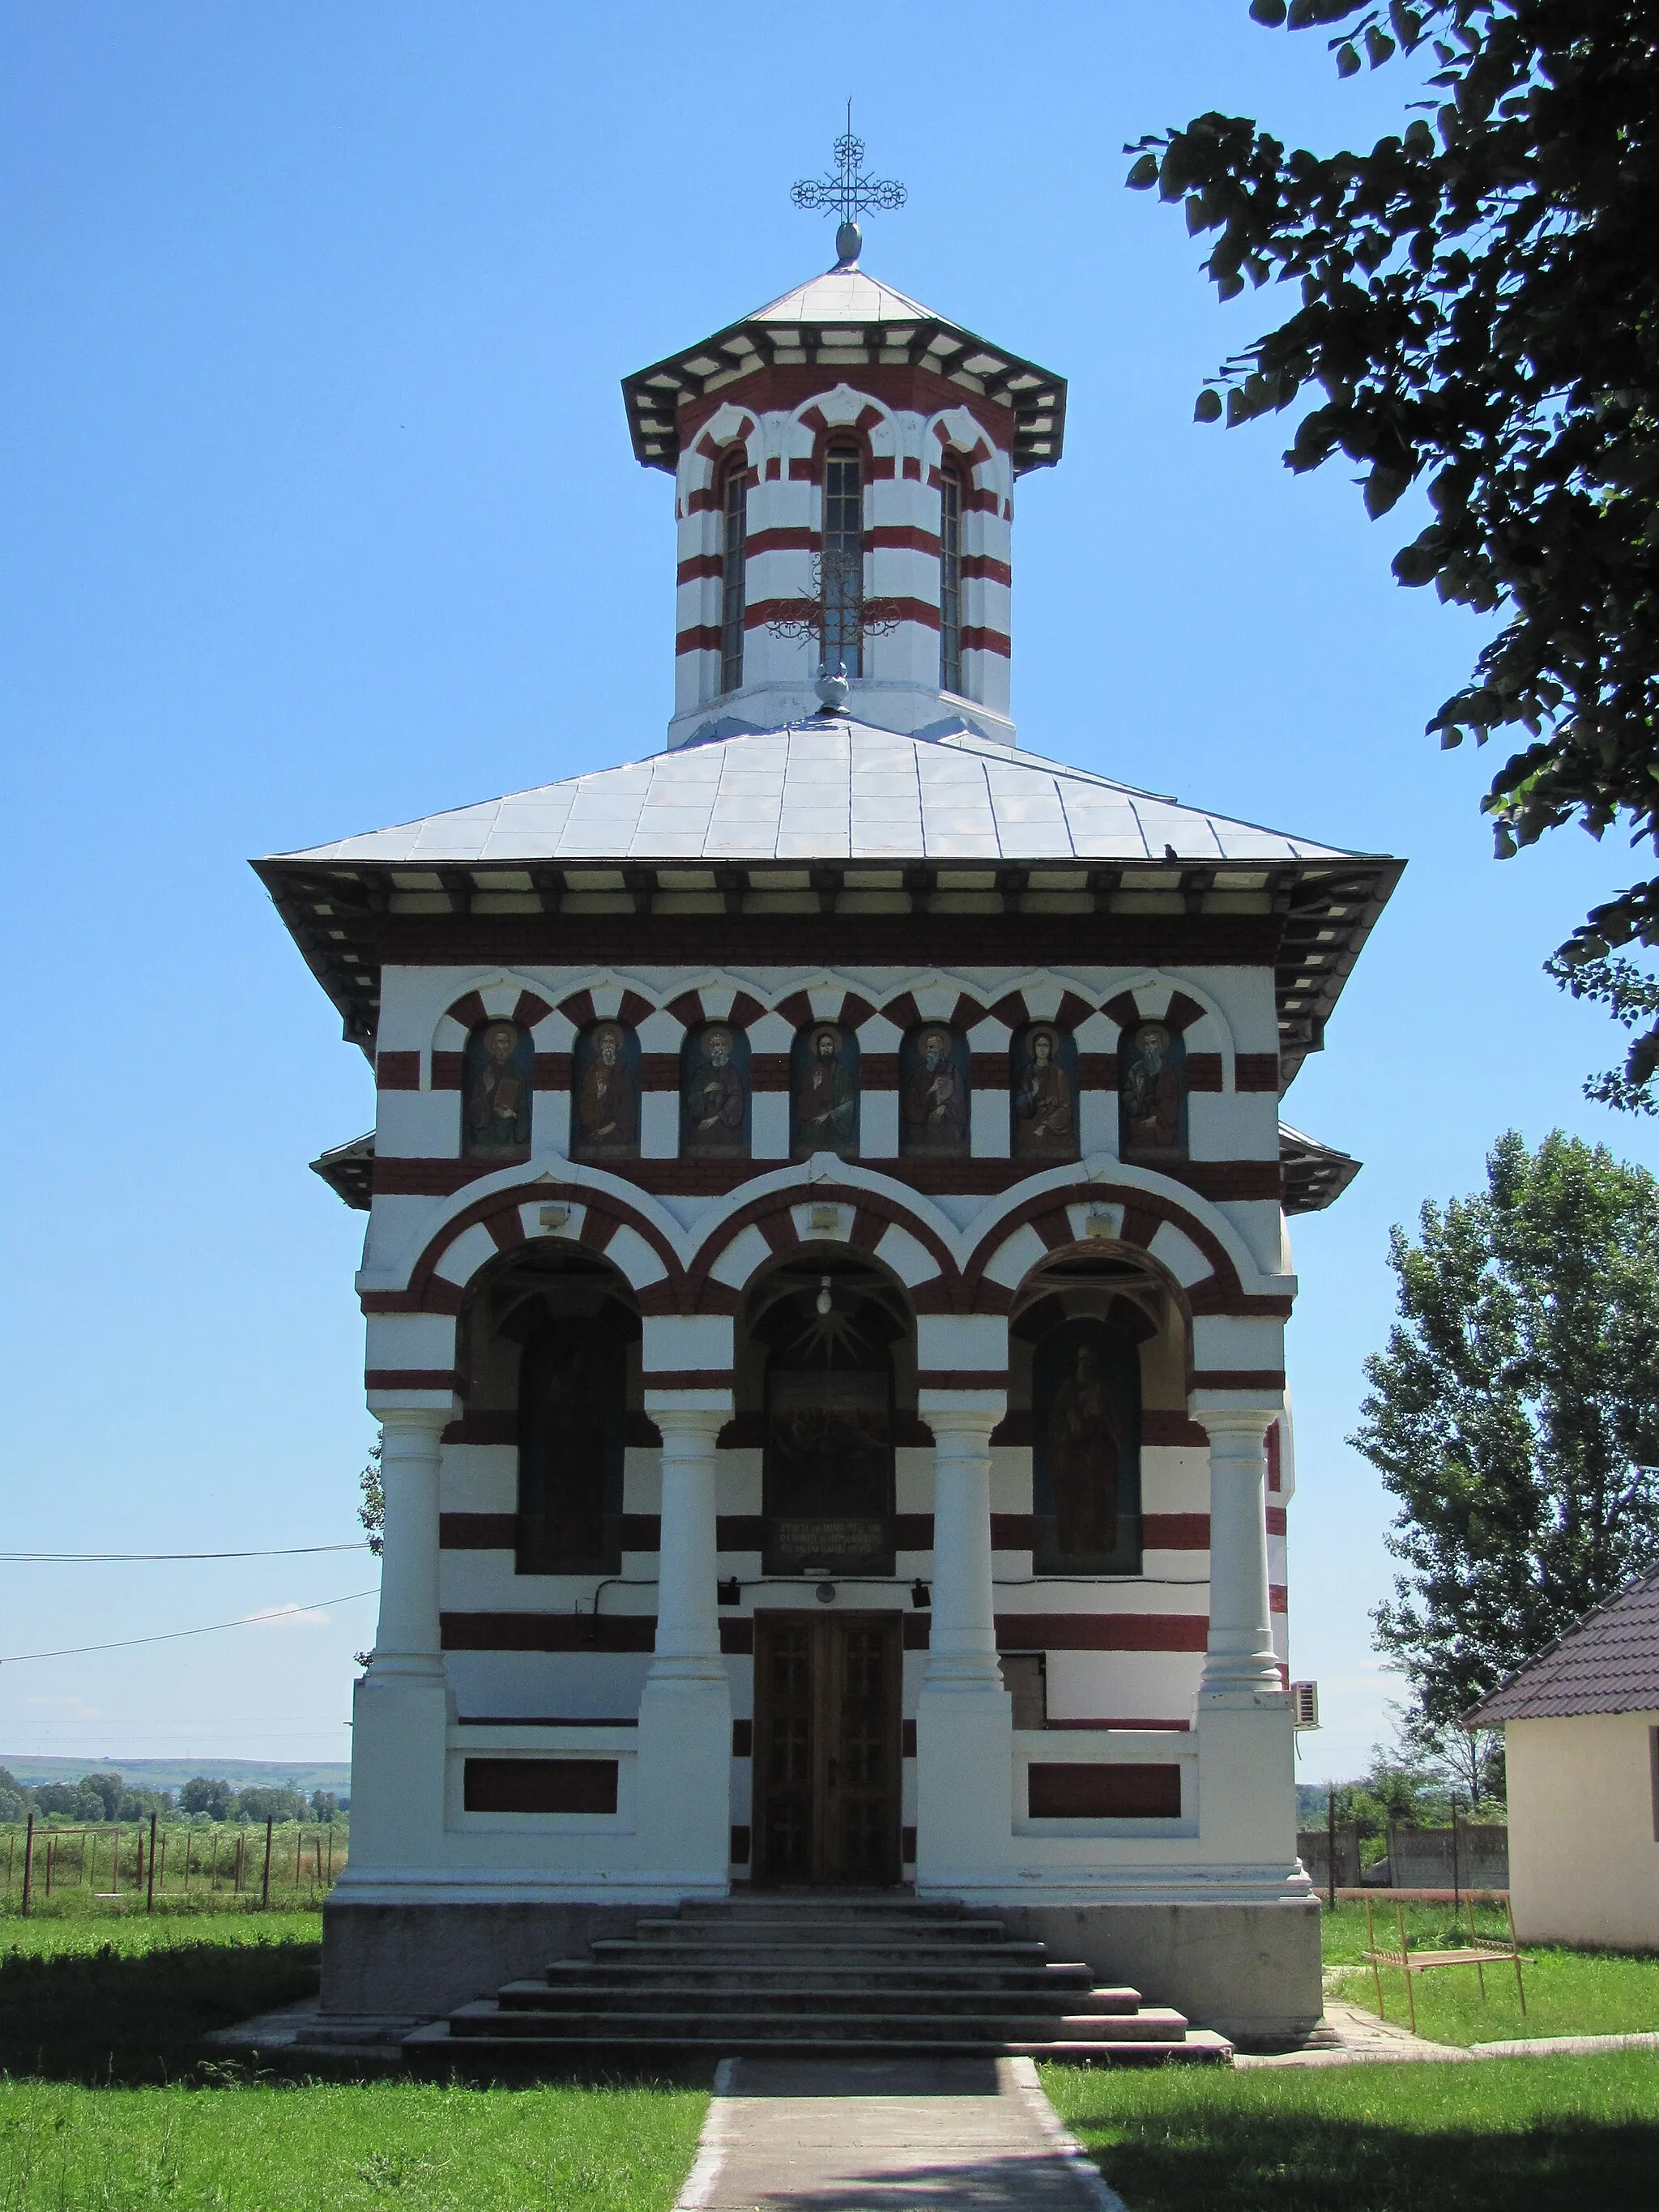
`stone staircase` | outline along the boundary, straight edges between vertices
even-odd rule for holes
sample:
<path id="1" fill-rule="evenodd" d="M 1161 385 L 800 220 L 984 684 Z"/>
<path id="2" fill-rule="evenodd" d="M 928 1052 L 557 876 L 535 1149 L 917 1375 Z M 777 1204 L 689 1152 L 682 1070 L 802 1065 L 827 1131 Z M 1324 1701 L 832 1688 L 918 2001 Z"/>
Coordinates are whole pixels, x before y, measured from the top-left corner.
<path id="1" fill-rule="evenodd" d="M 595 1941 L 588 1960 L 561 1960 L 404 2038 L 405 2062 L 424 2071 L 584 2058 L 758 2054 L 802 2056 L 1009 2053 L 1085 2063 L 1230 2060 L 1232 2045 L 1170 2008 L 1145 2005 L 1135 1989 L 1097 1986 L 1087 1965 L 1050 1961 L 1042 1942 L 1009 1940 L 1000 1920 L 947 1901 L 822 1893 L 687 1902 L 674 1911 L 640 1917 L 633 1938 Z"/>

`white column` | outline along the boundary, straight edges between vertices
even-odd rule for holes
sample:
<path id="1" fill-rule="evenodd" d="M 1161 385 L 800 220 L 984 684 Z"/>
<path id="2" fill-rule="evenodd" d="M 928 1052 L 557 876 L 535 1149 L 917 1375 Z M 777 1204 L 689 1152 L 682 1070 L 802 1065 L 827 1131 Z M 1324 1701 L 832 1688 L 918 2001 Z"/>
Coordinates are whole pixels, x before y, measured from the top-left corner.
<path id="1" fill-rule="evenodd" d="M 717 1607 L 716 1489 L 716 1439 L 728 1416 L 721 1411 L 659 1407 L 653 1415 L 662 1437 L 662 1477 L 658 1605 L 654 1653 L 647 1680 L 650 1684 L 727 1682 L 726 1669 L 720 1649 Z"/>
<path id="2" fill-rule="evenodd" d="M 352 1742 L 353 1863 L 342 1881 L 342 1893 L 441 1865 L 446 1848 L 446 1776 L 449 1704 L 441 1648 L 439 1578 L 439 1486 L 442 1432 L 453 1414 L 447 1401 L 436 1405 L 374 1407 L 382 1428 L 381 1472 L 386 1504 L 380 1617 L 372 1662 L 355 1691 Z"/>
<path id="3" fill-rule="evenodd" d="M 924 1693 L 1003 1692 L 997 1654 L 991 1569 L 989 1437 L 1001 1415 L 975 1408 L 931 1412 L 927 1418 L 935 1438 L 933 1586 L 929 1649 L 924 1678 Z"/>
<path id="4" fill-rule="evenodd" d="M 1196 1706 L 1200 1849 L 1202 1860 L 1265 1897 L 1305 1897 L 1309 1886 L 1296 1858 L 1292 1717 L 1272 1641 L 1267 1577 L 1265 1434 L 1279 1406 L 1211 1408 L 1198 1393 L 1191 1410 L 1211 1439 L 1210 1625 Z"/>
<path id="5" fill-rule="evenodd" d="M 1200 1693 L 1279 1692 L 1283 1685 L 1272 1636 L 1266 1520 L 1266 1431 L 1277 1415 L 1276 1409 L 1201 1411 L 1197 1416 L 1210 1436 L 1210 1619 Z"/>
<path id="6" fill-rule="evenodd" d="M 1012 1702 L 1004 1686 L 997 1656 L 990 1544 L 990 1434 L 1006 1410 L 1006 1392 L 988 1390 L 951 1393 L 923 1390 L 920 1407 L 935 1437 L 933 1567 L 928 1653 L 917 1706 L 917 1876 L 919 1888 L 936 1893 L 966 1889 L 1005 1875 L 1012 1849 Z"/>
<path id="7" fill-rule="evenodd" d="M 450 1418 L 449 1412 L 423 1408 L 382 1413 L 381 1476 L 386 1504 L 380 1613 L 373 1662 L 377 1679 L 399 1676 L 442 1680 L 439 1582 L 439 1485 L 442 1432 Z"/>
<path id="8" fill-rule="evenodd" d="M 647 1380 L 646 1405 L 663 1438 L 658 1606 L 654 1650 L 640 1706 L 638 1818 L 642 1863 L 664 1886 L 682 1893 L 724 1895 L 728 1888 L 731 1846 L 732 1723 L 728 1674 L 720 1649 L 716 1582 L 716 1441 L 730 1413 L 730 1389 L 653 1393 Z"/>

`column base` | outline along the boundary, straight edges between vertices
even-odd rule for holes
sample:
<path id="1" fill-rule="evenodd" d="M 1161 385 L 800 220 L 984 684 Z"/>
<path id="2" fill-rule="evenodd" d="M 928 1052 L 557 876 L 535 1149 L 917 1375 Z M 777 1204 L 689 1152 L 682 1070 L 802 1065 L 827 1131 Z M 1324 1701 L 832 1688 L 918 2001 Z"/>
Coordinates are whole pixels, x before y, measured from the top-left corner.
<path id="1" fill-rule="evenodd" d="M 959 1689 L 923 1688 L 917 1708 L 917 1884 L 937 1889 L 973 1869 L 1006 1865 L 1012 1841 L 1012 1698 L 999 1686 Z"/>
<path id="2" fill-rule="evenodd" d="M 696 1889 L 725 1894 L 730 1882 L 732 1717 L 729 1684 L 721 1679 L 659 1677 L 647 1680 L 639 1715 L 637 1820 L 642 1866 Z"/>
<path id="3" fill-rule="evenodd" d="M 1293 1733 L 1290 1697 L 1280 1686 L 1269 1690 L 1201 1690 L 1196 1702 L 1200 1831 L 1206 1858 L 1213 1854 L 1232 1861 L 1297 1864 Z"/>
<path id="4" fill-rule="evenodd" d="M 360 1868 L 430 1865 L 439 1857 L 445 1830 L 448 1698 L 441 1662 L 416 1671 L 382 1673 L 378 1664 L 355 1688 L 351 1783 L 352 1856 Z"/>

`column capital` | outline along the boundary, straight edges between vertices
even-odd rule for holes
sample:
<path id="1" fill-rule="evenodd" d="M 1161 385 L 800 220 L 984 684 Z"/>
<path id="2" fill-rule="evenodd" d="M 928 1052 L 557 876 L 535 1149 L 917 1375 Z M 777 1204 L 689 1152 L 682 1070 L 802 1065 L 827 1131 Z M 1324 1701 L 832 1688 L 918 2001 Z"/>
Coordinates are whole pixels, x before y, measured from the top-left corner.
<path id="1" fill-rule="evenodd" d="M 918 1414 L 939 1439 L 979 1434 L 988 1440 L 990 1434 L 1006 1415 L 1007 1391 L 994 1389 L 954 1391 L 923 1388 L 918 1394 Z"/>
<path id="2" fill-rule="evenodd" d="M 443 1431 L 455 1416 L 453 1402 L 448 1405 L 402 1403 L 376 1407 L 371 1404 L 371 1411 L 384 1431 L 390 1436 L 418 1436 L 425 1432 L 441 1438 Z"/>
<path id="3" fill-rule="evenodd" d="M 1283 1412 L 1282 1400 L 1267 1404 L 1211 1406 L 1202 1402 L 1206 1394 L 1194 1393 L 1191 1403 L 1191 1418 L 1204 1428 L 1213 1442 L 1223 1437 L 1253 1438 L 1259 1442 Z"/>
<path id="4" fill-rule="evenodd" d="M 653 1389 L 647 1379 L 643 1395 L 645 1412 L 664 1434 L 692 1435 L 706 1432 L 712 1439 L 732 1417 L 733 1395 L 731 1386 L 691 1389 Z"/>

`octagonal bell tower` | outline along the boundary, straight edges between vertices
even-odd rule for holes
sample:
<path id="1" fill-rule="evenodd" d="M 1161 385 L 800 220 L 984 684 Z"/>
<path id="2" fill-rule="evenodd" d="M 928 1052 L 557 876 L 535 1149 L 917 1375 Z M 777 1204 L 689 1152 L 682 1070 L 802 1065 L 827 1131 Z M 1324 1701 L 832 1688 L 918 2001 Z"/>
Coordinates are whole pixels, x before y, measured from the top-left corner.
<path id="1" fill-rule="evenodd" d="M 623 393 L 639 462 L 675 475 L 678 532 L 676 679 L 669 747 L 798 720 L 819 706 L 818 678 L 843 673 L 852 716 L 903 735 L 964 730 L 1012 748 L 1017 741 L 1009 708 L 1013 480 L 1060 458 L 1066 394 L 1065 380 L 988 341 L 863 271 L 859 224 L 842 220 L 835 266 L 716 333 L 624 379 Z"/>

